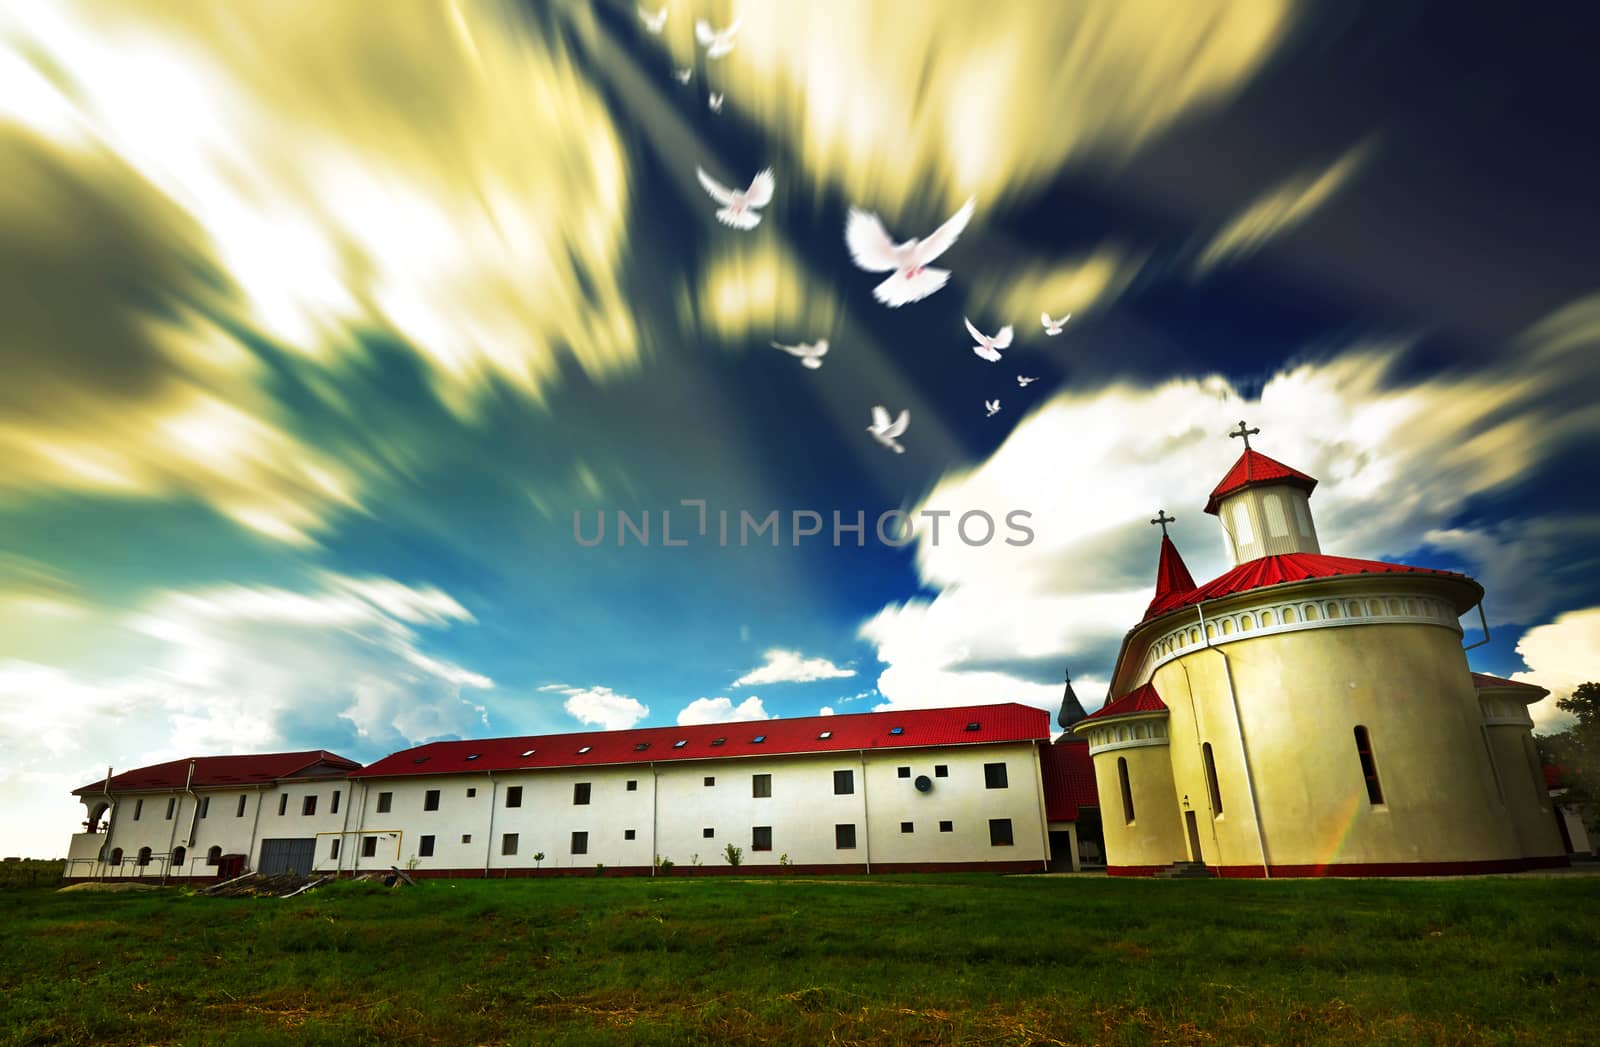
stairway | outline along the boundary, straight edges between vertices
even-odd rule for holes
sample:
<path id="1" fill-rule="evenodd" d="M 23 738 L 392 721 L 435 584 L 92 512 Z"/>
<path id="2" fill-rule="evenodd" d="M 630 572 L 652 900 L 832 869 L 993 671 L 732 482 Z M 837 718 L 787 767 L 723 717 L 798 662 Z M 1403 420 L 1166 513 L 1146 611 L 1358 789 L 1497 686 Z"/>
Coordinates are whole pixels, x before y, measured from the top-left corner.
<path id="1" fill-rule="evenodd" d="M 1174 879 L 1207 878 L 1213 878 L 1215 874 L 1203 863 L 1188 861 L 1178 861 L 1168 868 L 1154 874 L 1156 878 Z"/>

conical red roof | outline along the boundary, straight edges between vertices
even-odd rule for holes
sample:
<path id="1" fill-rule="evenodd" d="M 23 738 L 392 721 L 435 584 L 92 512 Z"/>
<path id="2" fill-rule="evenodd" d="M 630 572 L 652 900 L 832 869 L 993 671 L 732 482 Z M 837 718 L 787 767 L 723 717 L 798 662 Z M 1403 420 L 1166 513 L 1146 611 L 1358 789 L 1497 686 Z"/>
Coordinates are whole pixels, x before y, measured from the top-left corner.
<path id="1" fill-rule="evenodd" d="M 1157 608 L 1173 604 L 1182 597 L 1194 591 L 1196 584 L 1174 544 L 1167 535 L 1163 535 L 1158 566 L 1156 590 L 1152 601 L 1147 609 L 1146 618 L 1152 616 Z"/>
<path id="2" fill-rule="evenodd" d="M 1208 514 L 1217 515 L 1221 500 L 1252 485 L 1263 483 L 1283 483 L 1301 487 L 1309 494 L 1318 483 L 1315 479 L 1248 447 L 1212 492 L 1204 510 Z"/>

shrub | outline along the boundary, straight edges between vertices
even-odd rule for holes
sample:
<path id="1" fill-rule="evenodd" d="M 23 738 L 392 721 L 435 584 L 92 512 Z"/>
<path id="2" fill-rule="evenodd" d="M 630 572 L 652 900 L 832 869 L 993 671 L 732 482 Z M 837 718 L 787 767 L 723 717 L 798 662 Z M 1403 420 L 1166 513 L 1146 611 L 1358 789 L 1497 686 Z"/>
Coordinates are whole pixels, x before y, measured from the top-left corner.
<path id="1" fill-rule="evenodd" d="M 730 842 L 725 848 L 724 857 L 729 864 L 734 867 L 738 867 L 742 864 L 743 856 L 743 852 L 742 848 L 737 847 Z"/>
<path id="2" fill-rule="evenodd" d="M 659 875 L 669 875 L 674 863 L 670 858 L 657 854 L 654 860 L 655 867 Z"/>

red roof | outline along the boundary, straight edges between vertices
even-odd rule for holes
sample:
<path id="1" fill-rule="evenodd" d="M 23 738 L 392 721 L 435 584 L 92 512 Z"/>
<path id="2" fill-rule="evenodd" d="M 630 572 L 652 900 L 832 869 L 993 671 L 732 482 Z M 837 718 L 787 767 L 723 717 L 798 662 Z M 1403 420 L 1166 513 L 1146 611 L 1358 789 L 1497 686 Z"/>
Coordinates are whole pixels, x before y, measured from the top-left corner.
<path id="1" fill-rule="evenodd" d="M 1541 698 L 1550 693 L 1547 689 L 1536 685 L 1480 673 L 1475 672 L 1471 674 L 1476 690 L 1482 690 L 1506 688 L 1534 692 Z"/>
<path id="2" fill-rule="evenodd" d="M 1187 593 L 1175 593 L 1165 600 L 1154 600 L 1146 613 L 1145 622 L 1175 609 L 1205 601 L 1269 586 L 1312 579 L 1362 575 L 1405 574 L 1455 578 L 1475 585 L 1468 576 L 1455 572 L 1386 562 L 1309 553 L 1291 553 L 1261 557 L 1239 565 L 1213 580 Z"/>
<path id="3" fill-rule="evenodd" d="M 1105 719 L 1138 713 L 1166 711 L 1167 707 L 1152 684 L 1146 683 L 1122 696 L 1105 704 L 1102 708 L 1089 715 L 1084 722 L 1096 719 Z"/>
<path id="4" fill-rule="evenodd" d="M 323 750 L 299 752 L 186 758 L 123 772 L 112 777 L 109 786 L 111 792 L 182 789 L 189 780 L 189 764 L 194 764 L 192 787 L 220 787 L 258 784 L 301 777 L 346 777 L 349 771 L 359 769 L 361 763 Z M 102 779 L 73 791 L 75 795 L 102 792 L 107 786 Z"/>
<path id="5" fill-rule="evenodd" d="M 1545 785 L 1547 790 L 1563 789 L 1569 772 L 1566 766 L 1558 764 L 1541 764 L 1541 769 Z"/>
<path id="6" fill-rule="evenodd" d="M 1042 710 L 1013 703 L 940 709 L 908 710 L 712 724 L 431 743 L 392 754 L 351 776 L 360 778 L 583 766 L 626 765 L 692 760 L 1029 741 L 1049 739 L 1048 714 Z"/>
<path id="7" fill-rule="evenodd" d="M 1163 535 L 1158 566 L 1155 596 L 1147 609 L 1146 618 L 1151 617 L 1157 606 L 1185 595 L 1196 588 L 1195 582 L 1175 546 L 1167 536 Z"/>
<path id="8" fill-rule="evenodd" d="M 1047 821 L 1077 821 L 1080 806 L 1098 806 L 1096 782 L 1088 745 L 1080 741 L 1068 741 L 1040 748 L 1041 770 Z"/>
<path id="9" fill-rule="evenodd" d="M 1246 449 L 1210 495 L 1204 511 L 1209 514 L 1217 515 L 1220 501 L 1228 496 L 1255 484 L 1266 483 L 1283 483 L 1301 487 L 1309 494 L 1318 483 L 1315 479 L 1254 450 Z"/>

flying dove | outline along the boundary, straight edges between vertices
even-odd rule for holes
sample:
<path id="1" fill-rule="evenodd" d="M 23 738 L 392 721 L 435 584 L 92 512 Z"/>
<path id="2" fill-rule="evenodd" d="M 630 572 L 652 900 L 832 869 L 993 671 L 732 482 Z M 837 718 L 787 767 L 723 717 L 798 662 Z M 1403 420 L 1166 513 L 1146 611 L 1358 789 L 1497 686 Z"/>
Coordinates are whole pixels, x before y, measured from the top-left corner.
<path id="1" fill-rule="evenodd" d="M 976 329 L 969 320 L 964 317 L 966 328 L 977 343 L 973 348 L 975 354 L 990 362 L 999 362 L 1001 358 L 1000 350 L 1008 348 L 1012 343 L 1014 335 L 1013 327 L 1009 324 L 1002 328 L 993 336 L 986 336 Z"/>
<path id="2" fill-rule="evenodd" d="M 723 206 L 716 213 L 717 219 L 725 225 L 744 230 L 752 229 L 759 224 L 761 216 L 755 209 L 766 205 L 772 200 L 776 182 L 770 168 L 765 168 L 756 174 L 748 188 L 741 191 L 732 190 L 713 179 L 701 168 L 697 167 L 697 176 L 701 184 L 712 198 Z"/>
<path id="3" fill-rule="evenodd" d="M 944 286 L 950 274 L 948 270 L 928 267 L 930 263 L 944 253 L 958 238 L 973 214 L 974 200 L 970 199 L 954 215 L 925 239 L 915 239 L 895 244 L 876 214 L 851 207 L 847 221 L 845 239 L 855 265 L 869 272 L 892 271 L 892 275 L 874 288 L 874 297 L 883 304 L 896 307 L 925 298 Z"/>
<path id="4" fill-rule="evenodd" d="M 906 432 L 909 422 L 909 410 L 903 410 L 892 422 L 886 408 L 879 405 L 872 408 L 873 424 L 867 429 L 879 443 L 899 454 L 904 454 L 904 447 L 898 443 L 897 438 Z"/>

